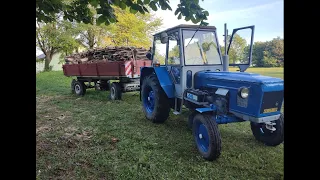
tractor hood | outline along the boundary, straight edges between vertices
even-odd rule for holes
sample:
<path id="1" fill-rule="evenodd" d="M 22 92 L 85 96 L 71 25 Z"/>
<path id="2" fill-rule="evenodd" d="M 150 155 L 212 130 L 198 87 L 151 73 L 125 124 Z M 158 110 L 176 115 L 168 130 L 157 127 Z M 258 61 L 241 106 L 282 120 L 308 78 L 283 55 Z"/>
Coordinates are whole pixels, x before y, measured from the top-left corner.
<path id="1" fill-rule="evenodd" d="M 209 84 L 217 83 L 217 81 L 222 82 L 222 81 L 235 82 L 240 84 L 244 83 L 247 84 L 252 84 L 269 85 L 274 84 L 283 85 L 283 80 L 279 78 L 277 78 L 265 76 L 259 75 L 261 74 L 242 72 L 221 72 L 205 71 L 201 71 L 196 73 L 194 79 L 195 77 L 195 87 L 199 88 L 200 86 L 204 87 L 208 85 Z"/>

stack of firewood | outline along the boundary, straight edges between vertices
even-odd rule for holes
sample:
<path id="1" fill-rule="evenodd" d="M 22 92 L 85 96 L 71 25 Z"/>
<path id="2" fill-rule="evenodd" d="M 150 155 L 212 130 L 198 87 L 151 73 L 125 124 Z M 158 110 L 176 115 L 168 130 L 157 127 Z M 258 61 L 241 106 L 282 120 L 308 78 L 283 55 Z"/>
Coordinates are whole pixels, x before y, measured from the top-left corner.
<path id="1" fill-rule="evenodd" d="M 90 49 L 87 51 L 70 55 L 65 57 L 65 62 L 68 64 L 74 64 L 93 63 L 101 62 L 114 61 L 127 61 L 133 59 L 138 60 L 142 59 L 146 59 L 146 55 L 148 50 L 144 48 L 126 47 L 121 46 L 123 47 L 112 47 L 100 48 Z"/>

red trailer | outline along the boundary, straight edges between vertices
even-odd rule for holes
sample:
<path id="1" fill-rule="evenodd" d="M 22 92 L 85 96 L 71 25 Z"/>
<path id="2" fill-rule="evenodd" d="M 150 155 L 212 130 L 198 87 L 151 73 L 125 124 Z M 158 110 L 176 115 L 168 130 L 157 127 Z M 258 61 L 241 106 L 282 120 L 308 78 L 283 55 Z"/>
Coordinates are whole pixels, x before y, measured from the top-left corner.
<path id="1" fill-rule="evenodd" d="M 90 88 L 94 88 L 97 90 L 110 90 L 110 99 L 114 100 L 121 99 L 121 93 L 131 91 L 136 91 L 140 89 L 140 67 L 147 66 L 151 66 L 151 61 L 147 59 L 139 60 L 135 60 L 131 57 L 130 61 L 100 61 L 94 63 L 76 64 L 63 64 L 63 72 L 65 76 L 70 77 L 76 77 L 76 79 L 73 79 L 71 85 L 72 92 L 78 95 L 82 96 L 86 93 L 86 89 Z M 91 84 L 93 81 L 94 85 Z"/>

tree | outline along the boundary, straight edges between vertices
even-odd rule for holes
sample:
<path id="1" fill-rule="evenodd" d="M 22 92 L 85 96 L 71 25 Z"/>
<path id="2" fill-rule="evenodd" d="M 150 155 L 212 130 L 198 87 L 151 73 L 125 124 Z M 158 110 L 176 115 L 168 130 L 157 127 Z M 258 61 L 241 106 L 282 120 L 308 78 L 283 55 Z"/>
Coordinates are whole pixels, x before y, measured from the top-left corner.
<path id="1" fill-rule="evenodd" d="M 266 49 L 267 50 L 270 52 L 271 56 L 275 58 L 277 61 L 279 65 L 280 66 L 284 61 L 284 43 L 283 39 L 279 38 L 281 37 L 276 37 L 278 38 L 275 38 L 268 42 L 268 45 Z"/>
<path id="2" fill-rule="evenodd" d="M 92 24 L 88 23 L 88 24 L 83 23 L 79 23 L 78 22 L 77 27 L 79 31 L 79 42 L 85 47 L 91 49 L 97 46 L 101 46 L 100 39 L 107 35 L 107 27 L 103 24 L 102 24 L 99 26 L 96 25 L 97 18 L 95 10 L 92 7 L 91 9 L 92 12 L 95 16 L 92 17 Z"/>
<path id="3" fill-rule="evenodd" d="M 247 44 L 246 40 L 239 35 L 235 33 L 228 53 L 229 57 L 229 63 L 231 64 L 248 63 L 247 59 L 245 57 L 248 53 Z M 225 51 L 225 47 L 223 45 L 221 48 L 221 52 L 224 54 Z M 229 36 L 228 35 L 227 42 L 229 42 L 231 37 Z"/>
<path id="4" fill-rule="evenodd" d="M 162 65 L 166 64 L 165 63 L 165 56 L 160 54 L 158 49 L 156 49 L 154 56 L 154 60 L 160 61 L 158 62 Z"/>
<path id="5" fill-rule="evenodd" d="M 253 47 L 252 56 L 252 64 L 253 64 L 257 67 L 263 67 L 264 65 L 263 59 L 264 57 L 264 52 L 266 48 L 266 42 L 255 42 Z"/>
<path id="6" fill-rule="evenodd" d="M 263 67 L 275 67 L 279 66 L 279 65 L 276 58 L 270 55 L 271 53 L 267 51 L 262 52 L 264 53 L 264 56 L 262 60 L 263 64 Z"/>
<path id="7" fill-rule="evenodd" d="M 262 42 L 256 42 L 254 43 L 252 56 L 253 62 L 257 67 L 263 67 L 267 66 L 269 67 L 278 66 L 282 66 L 284 62 L 284 58 L 283 41 L 284 40 L 279 37 L 275 38 L 270 41 Z M 264 62 L 267 61 L 269 62 Z"/>
<path id="8" fill-rule="evenodd" d="M 180 57 L 179 47 L 180 46 L 176 45 L 168 52 L 168 63 L 171 64 L 175 64 L 175 59 L 173 58 Z"/>
<path id="9" fill-rule="evenodd" d="M 50 69 L 49 66 L 50 63 L 54 54 L 60 51 L 62 51 L 66 53 L 66 54 L 70 53 L 76 48 L 80 45 L 79 44 L 75 39 L 76 32 L 73 24 L 69 22 L 63 21 L 60 22 L 48 23 L 47 24 L 39 22 L 36 22 L 36 46 L 41 49 L 41 50 L 45 55 L 45 65 L 44 70 L 47 71 Z"/>
<path id="10" fill-rule="evenodd" d="M 103 40 L 102 45 L 123 46 L 128 46 L 143 47 L 148 49 L 151 45 L 152 39 L 152 34 L 159 29 L 162 24 L 162 19 L 157 18 L 152 14 L 143 14 L 139 13 L 135 14 L 130 13 L 130 10 L 128 9 L 123 10 L 119 8 L 114 8 L 118 21 L 117 23 L 109 25 L 106 29 L 108 33 Z"/>
<path id="11" fill-rule="evenodd" d="M 149 13 L 148 7 L 150 7 L 153 11 L 157 11 L 160 7 L 163 10 L 168 10 L 173 11 L 169 4 L 169 0 L 36 0 L 36 19 L 41 22 L 52 22 L 56 20 L 54 15 L 61 13 L 64 19 L 73 22 L 73 21 L 82 22 L 86 24 L 91 23 L 92 25 L 92 19 L 93 15 L 90 10 L 89 5 L 90 5 L 96 10 L 98 15 L 97 24 L 105 23 L 107 25 L 117 22 L 117 17 L 115 16 L 115 12 L 114 7 L 118 7 L 124 10 L 128 7 L 133 14 L 139 12 L 142 14 Z M 191 21 L 195 24 L 201 22 L 205 25 L 209 23 L 204 22 L 210 14 L 199 6 L 199 0 L 180 0 L 180 2 L 174 13 L 179 20 L 184 16 L 186 21 Z"/>

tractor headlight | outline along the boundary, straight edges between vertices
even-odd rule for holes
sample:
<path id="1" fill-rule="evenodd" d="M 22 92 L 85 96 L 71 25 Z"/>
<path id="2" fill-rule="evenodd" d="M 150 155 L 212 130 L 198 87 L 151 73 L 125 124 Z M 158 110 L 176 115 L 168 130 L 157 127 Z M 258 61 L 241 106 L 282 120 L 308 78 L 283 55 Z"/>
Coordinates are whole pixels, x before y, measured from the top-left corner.
<path id="1" fill-rule="evenodd" d="M 245 87 L 241 87 L 243 88 L 240 88 L 240 96 L 245 99 L 246 98 L 248 97 L 249 93 L 249 89 Z"/>

